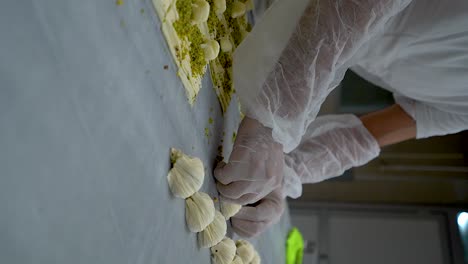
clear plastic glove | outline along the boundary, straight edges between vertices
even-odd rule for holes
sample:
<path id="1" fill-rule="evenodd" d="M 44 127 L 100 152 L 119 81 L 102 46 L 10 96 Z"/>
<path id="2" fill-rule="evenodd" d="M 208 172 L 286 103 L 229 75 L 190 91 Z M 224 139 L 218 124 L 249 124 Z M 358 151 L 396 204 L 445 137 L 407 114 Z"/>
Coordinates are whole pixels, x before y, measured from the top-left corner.
<path id="1" fill-rule="evenodd" d="M 271 135 L 271 129 L 262 126 L 258 121 L 246 117 L 241 123 L 228 164 L 220 162 L 214 172 L 214 176 L 218 181 L 217 186 L 218 190 L 223 197 L 232 202 L 243 205 L 255 203 L 274 190 L 281 186 L 283 179 L 283 175 L 284 155 L 282 150 L 282 146 L 274 141 Z"/>
<path id="2" fill-rule="evenodd" d="M 285 200 L 280 187 L 278 189 L 270 193 L 257 203 L 254 205 L 249 205 L 243 206 L 239 212 L 231 218 L 233 230 L 239 235 L 243 237 L 252 237 L 258 235 L 280 219 L 285 207 Z"/>
<path id="3" fill-rule="evenodd" d="M 287 154 L 298 146 L 309 125 L 314 121 L 322 103 L 331 91 L 339 84 L 348 68 L 355 64 L 358 52 L 365 43 L 378 33 L 383 31 L 387 22 L 407 6 L 412 0 L 364 0 L 344 1 L 324 0 L 320 1 L 300 0 L 278 0 L 266 12 L 234 54 L 233 81 L 244 111 L 251 117 L 272 129 L 273 138 L 282 145 Z"/>
<path id="4" fill-rule="evenodd" d="M 319 117 L 310 125 L 299 146 L 293 151 L 285 156 L 285 172 L 283 188 L 283 192 L 288 196 L 295 198 L 300 197 L 302 190 L 302 184 L 307 183 L 316 183 L 333 177 L 340 176 L 347 169 L 365 164 L 374 158 L 379 155 L 380 149 L 379 144 L 362 123 L 360 119 L 354 115 L 349 114 L 345 115 L 328 115 Z"/>

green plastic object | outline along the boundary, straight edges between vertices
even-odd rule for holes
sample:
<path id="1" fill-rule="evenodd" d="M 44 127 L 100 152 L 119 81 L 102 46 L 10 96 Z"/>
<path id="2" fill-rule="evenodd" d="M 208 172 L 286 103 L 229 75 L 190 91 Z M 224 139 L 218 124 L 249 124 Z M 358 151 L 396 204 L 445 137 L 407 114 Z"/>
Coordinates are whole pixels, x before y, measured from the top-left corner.
<path id="1" fill-rule="evenodd" d="M 303 237 L 298 229 L 294 227 L 290 232 L 288 236 L 286 248 L 286 258 L 287 264 L 302 264 L 303 261 L 304 243 Z"/>

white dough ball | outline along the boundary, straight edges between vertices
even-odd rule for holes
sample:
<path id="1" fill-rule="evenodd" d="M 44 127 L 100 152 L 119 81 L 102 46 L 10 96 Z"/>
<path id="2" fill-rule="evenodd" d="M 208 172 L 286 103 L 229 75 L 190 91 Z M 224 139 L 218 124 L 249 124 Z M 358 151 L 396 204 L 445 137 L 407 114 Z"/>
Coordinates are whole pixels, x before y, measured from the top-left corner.
<path id="1" fill-rule="evenodd" d="M 233 261 L 236 254 L 236 246 L 233 240 L 227 237 L 224 237 L 222 241 L 217 244 L 210 249 L 211 251 L 213 264 L 229 264 Z"/>
<path id="2" fill-rule="evenodd" d="M 205 193 L 201 192 L 196 192 L 191 196 L 186 199 L 185 209 L 185 213 L 186 221 L 188 227 L 191 232 L 199 232 L 206 228 L 214 220 L 215 214 L 215 209 L 213 201 L 209 195 Z"/>
<path id="3" fill-rule="evenodd" d="M 240 239 L 242 240 L 236 240 L 236 245 L 237 249 L 236 254 L 240 257 L 241 257 L 244 263 L 250 263 L 254 257 L 255 251 L 255 250 L 251 243 L 245 240 Z"/>
<path id="4" fill-rule="evenodd" d="M 226 8 L 226 0 L 214 0 L 214 6 L 215 10 L 214 8 L 216 14 L 221 14 L 225 12 Z"/>
<path id="5" fill-rule="evenodd" d="M 200 159 L 189 156 L 176 149 L 171 149 L 171 160 L 173 163 L 173 168 L 169 172 L 167 177 L 169 186 L 174 196 L 179 197 L 185 199 L 191 196 L 200 189 L 203 183 L 204 177 L 204 167 L 202 162 Z"/>
<path id="6" fill-rule="evenodd" d="M 249 11 L 254 9 L 254 5 L 253 0 L 248 0 L 246 1 L 245 2 L 246 10 Z"/>
<path id="7" fill-rule="evenodd" d="M 221 212 L 224 216 L 226 220 L 227 220 L 239 212 L 242 207 L 241 205 L 236 204 L 228 202 L 222 201 L 220 203 L 220 210 Z"/>
<path id="8" fill-rule="evenodd" d="M 204 49 L 204 55 L 206 60 L 209 61 L 214 60 L 218 55 L 220 50 L 220 46 L 218 42 L 216 40 L 210 39 L 212 40 L 208 40 L 206 43 L 202 44 L 202 48 Z"/>
<path id="9" fill-rule="evenodd" d="M 223 37 L 225 38 L 222 38 L 220 42 L 221 50 L 224 52 L 230 52 L 233 48 L 233 46 L 230 39 L 227 37 Z"/>
<path id="10" fill-rule="evenodd" d="M 246 10 L 246 5 L 243 3 L 239 1 L 235 1 L 232 6 L 232 11 L 231 16 L 232 18 L 236 18 L 241 16 L 245 14 Z"/>
<path id="11" fill-rule="evenodd" d="M 242 258 L 240 258 L 237 254 L 234 259 L 231 263 L 232 264 L 244 264 L 243 260 L 242 262 Z M 248 264 L 247 262 L 246 264 Z"/>
<path id="12" fill-rule="evenodd" d="M 192 20 L 193 22 L 198 24 L 199 23 L 205 22 L 207 21 L 209 16 L 210 6 L 208 2 L 204 0 L 197 0 L 192 3 Z"/>
<path id="13" fill-rule="evenodd" d="M 257 251 L 255 251 L 254 254 L 254 256 L 250 263 L 251 264 L 260 264 L 261 262 L 261 258 Z"/>
<path id="14" fill-rule="evenodd" d="M 214 221 L 208 225 L 206 229 L 205 229 L 199 233 L 198 234 L 198 240 L 200 247 L 205 248 L 211 247 L 219 243 L 223 238 L 226 234 L 227 229 L 227 225 L 224 216 L 218 211 L 216 211 Z"/>

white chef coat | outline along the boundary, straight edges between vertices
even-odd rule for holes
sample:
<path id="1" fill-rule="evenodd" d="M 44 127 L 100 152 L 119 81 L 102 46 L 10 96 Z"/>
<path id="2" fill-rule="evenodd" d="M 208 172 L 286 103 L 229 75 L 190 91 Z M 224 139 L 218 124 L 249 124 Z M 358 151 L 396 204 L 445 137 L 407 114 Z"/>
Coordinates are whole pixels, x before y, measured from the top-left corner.
<path id="1" fill-rule="evenodd" d="M 468 1 L 462 0 L 439 1 L 435 0 L 414 0 L 407 8 L 388 22 L 384 30 L 373 37 L 356 55 L 356 65 L 352 67 L 355 72 L 369 81 L 393 92 L 396 100 L 416 121 L 417 127 L 417 138 L 454 133 L 468 129 Z"/>

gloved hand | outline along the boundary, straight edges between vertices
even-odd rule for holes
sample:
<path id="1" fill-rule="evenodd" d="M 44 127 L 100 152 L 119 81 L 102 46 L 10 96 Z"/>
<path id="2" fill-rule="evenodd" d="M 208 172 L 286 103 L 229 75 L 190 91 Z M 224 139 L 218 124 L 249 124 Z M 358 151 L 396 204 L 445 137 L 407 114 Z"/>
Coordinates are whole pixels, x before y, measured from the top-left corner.
<path id="1" fill-rule="evenodd" d="M 295 198 L 300 197 L 302 190 L 302 184 L 307 183 L 316 183 L 334 177 L 339 176 L 346 170 L 352 167 L 363 165 L 379 155 L 380 149 L 379 144 L 362 123 L 355 115 L 348 114 L 346 115 L 329 115 L 318 117 L 308 128 L 299 146 L 294 150 L 285 156 L 285 173 L 283 187 L 283 192 L 288 196 Z"/>
<path id="2" fill-rule="evenodd" d="M 283 179 L 283 174 L 284 156 L 281 144 L 276 143 L 271 136 L 271 129 L 265 127 L 255 120 L 245 117 L 240 126 L 228 164 L 219 163 L 213 174 L 218 181 L 217 185 L 218 190 L 223 197 L 232 202 L 243 205 L 255 203 L 274 190 L 281 186 Z"/>
<path id="3" fill-rule="evenodd" d="M 263 232 L 267 228 L 279 220 L 285 208 L 285 200 L 280 187 L 266 196 L 254 205 L 249 205 L 243 206 L 239 212 L 231 218 L 233 230 L 239 235 L 245 237 L 253 237 Z"/>

